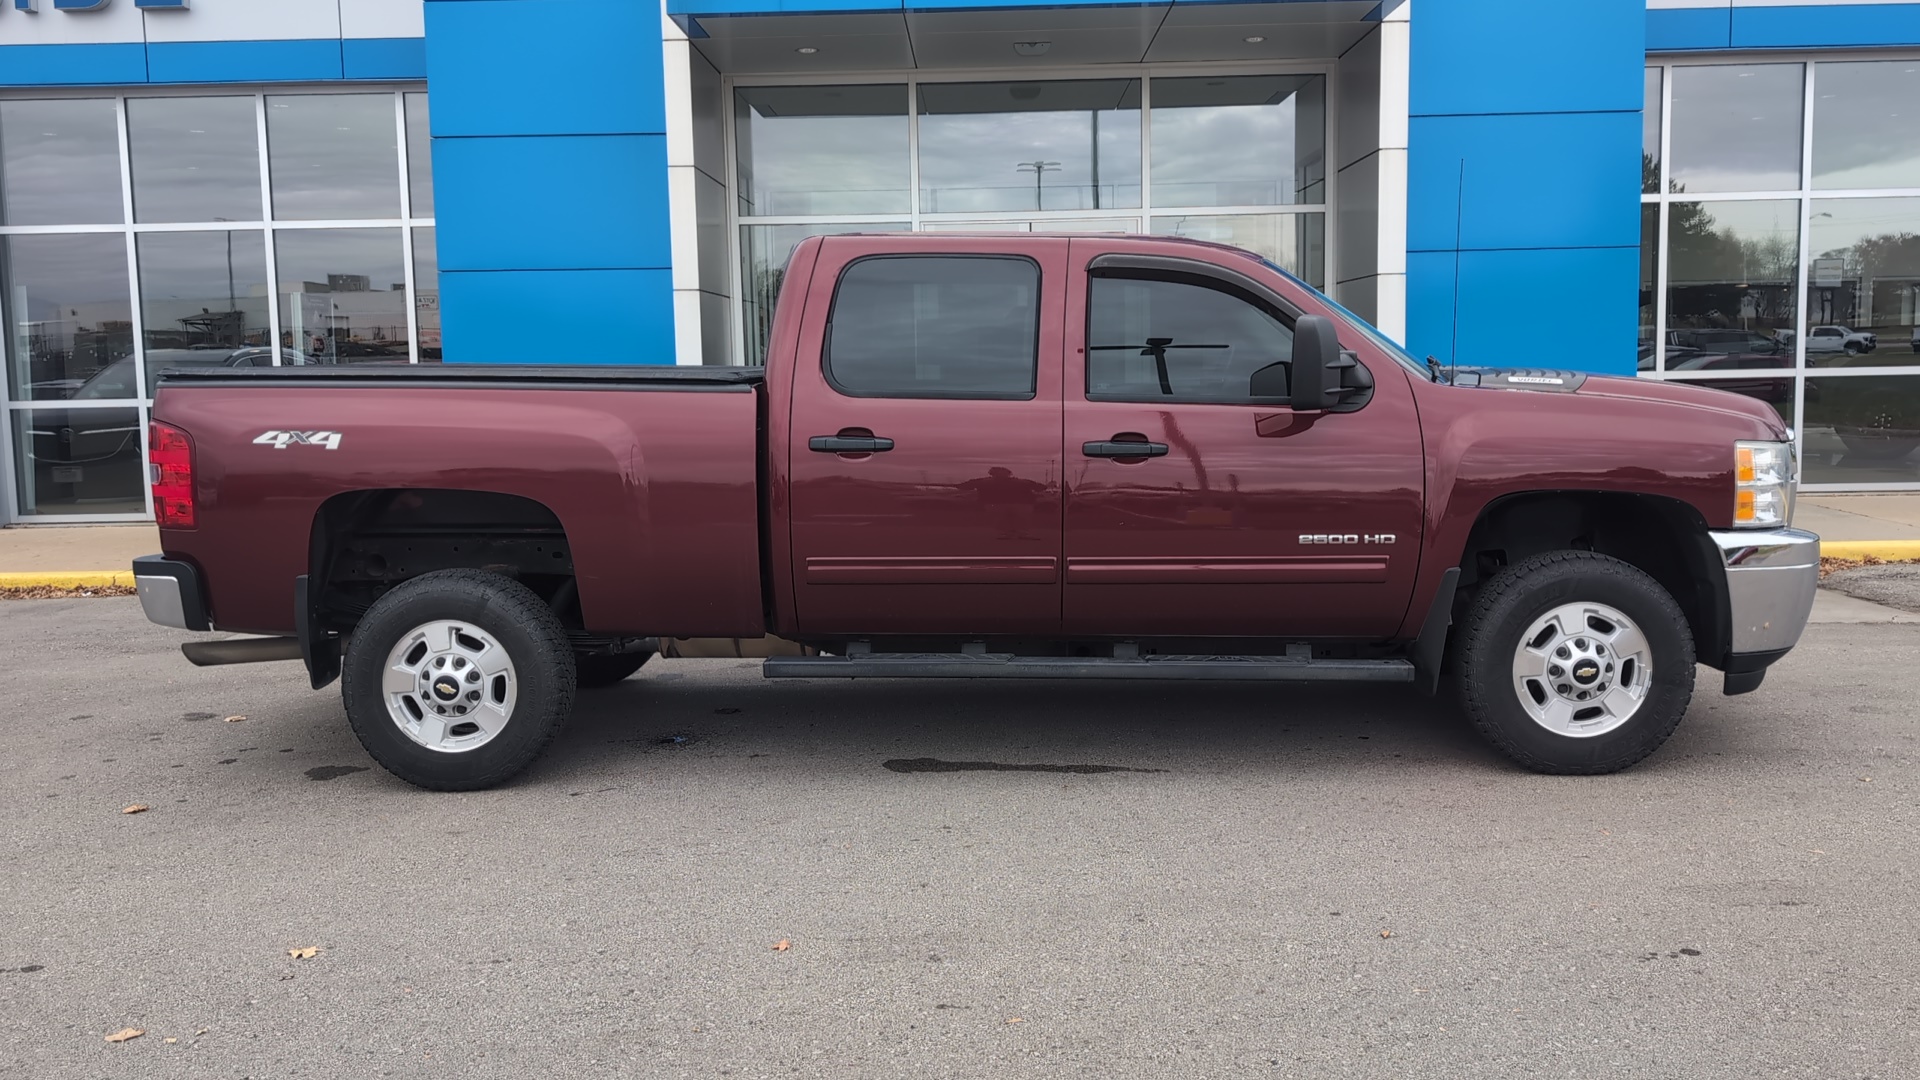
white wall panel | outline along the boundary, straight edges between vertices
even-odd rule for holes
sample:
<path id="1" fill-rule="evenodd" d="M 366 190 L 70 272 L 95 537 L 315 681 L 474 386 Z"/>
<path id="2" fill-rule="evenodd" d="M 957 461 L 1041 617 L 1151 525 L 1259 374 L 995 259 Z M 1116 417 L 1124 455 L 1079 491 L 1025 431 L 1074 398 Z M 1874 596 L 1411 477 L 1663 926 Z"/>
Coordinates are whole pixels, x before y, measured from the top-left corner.
<path id="1" fill-rule="evenodd" d="M 1338 97 L 1337 160 L 1341 169 L 1374 152 L 1380 145 L 1381 34 L 1377 28 L 1339 58 L 1335 78 Z"/>
<path id="2" fill-rule="evenodd" d="M 348 38 L 411 38 L 424 37 L 424 0 L 338 0 L 342 36 Z M 196 0 L 196 6 L 204 0 Z"/>
<path id="3" fill-rule="evenodd" d="M 145 23 L 149 42 L 316 39 L 341 37 L 341 0 L 194 0 L 188 12 L 150 15 Z M 390 0 L 388 2 L 414 4 L 415 0 Z"/>
<path id="4" fill-rule="evenodd" d="M 79 12 L 61 12 L 53 10 L 52 0 L 39 0 L 37 12 L 28 13 L 16 10 L 12 0 L 0 0 L 0 45 L 43 44 L 95 44 L 141 42 L 145 37 L 142 13 L 126 0 L 99 11 Z M 192 18 L 191 13 L 168 13 L 174 19 Z"/>

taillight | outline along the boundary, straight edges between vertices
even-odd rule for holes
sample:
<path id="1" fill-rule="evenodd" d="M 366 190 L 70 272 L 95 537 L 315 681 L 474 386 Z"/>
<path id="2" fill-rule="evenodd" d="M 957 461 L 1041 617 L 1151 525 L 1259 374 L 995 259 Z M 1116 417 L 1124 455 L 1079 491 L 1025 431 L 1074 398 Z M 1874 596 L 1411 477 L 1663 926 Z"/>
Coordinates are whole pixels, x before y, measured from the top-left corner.
<path id="1" fill-rule="evenodd" d="M 153 502 L 157 523 L 160 527 L 191 528 L 196 527 L 196 511 L 194 499 L 192 443 L 186 432 L 165 423 L 155 421 L 150 424 L 149 445 L 149 471 Z"/>

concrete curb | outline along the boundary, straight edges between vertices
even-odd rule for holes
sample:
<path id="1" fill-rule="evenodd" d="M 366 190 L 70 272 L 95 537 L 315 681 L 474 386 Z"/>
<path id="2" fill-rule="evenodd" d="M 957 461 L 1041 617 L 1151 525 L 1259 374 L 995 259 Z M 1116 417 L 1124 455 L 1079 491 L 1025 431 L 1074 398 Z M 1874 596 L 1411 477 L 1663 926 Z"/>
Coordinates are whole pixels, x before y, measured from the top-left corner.
<path id="1" fill-rule="evenodd" d="M 92 588 L 111 586 L 135 586 L 133 571 L 129 569 L 117 571 L 52 571 L 0 572 L 0 589 L 55 588 L 59 589 Z"/>
<path id="2" fill-rule="evenodd" d="M 1920 561 L 1920 540 L 1835 541 L 1821 540 L 1821 553 L 1822 557 L 1855 560 L 1871 558 L 1887 561 Z"/>

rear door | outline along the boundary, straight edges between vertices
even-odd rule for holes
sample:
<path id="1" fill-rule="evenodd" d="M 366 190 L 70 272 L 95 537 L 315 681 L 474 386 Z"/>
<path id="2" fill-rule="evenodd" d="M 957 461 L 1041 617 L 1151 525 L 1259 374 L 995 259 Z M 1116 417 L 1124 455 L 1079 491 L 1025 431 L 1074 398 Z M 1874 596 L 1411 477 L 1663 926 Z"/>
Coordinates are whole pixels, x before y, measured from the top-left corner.
<path id="1" fill-rule="evenodd" d="M 789 446 L 791 567 L 798 627 L 808 635 L 961 634 L 1055 634 L 1060 626 L 1061 473 L 1060 379 L 1067 240 L 952 237 L 903 252 L 900 239 L 837 236 L 824 240 L 810 283 L 795 362 Z"/>
<path id="2" fill-rule="evenodd" d="M 1423 460 L 1417 416 L 1404 373 L 1342 326 L 1342 346 L 1356 351 L 1376 381 L 1371 398 L 1357 411 L 1296 417 L 1286 406 L 1251 399 L 1248 378 L 1267 364 L 1290 361 L 1295 310 L 1273 281 L 1262 293 L 1247 290 L 1253 266 L 1224 270 L 1203 260 L 1148 254 L 1129 266 L 1104 258 L 1100 240 L 1074 240 L 1065 387 L 1065 631 L 1070 635 L 1380 637 L 1395 633 L 1407 609 L 1420 550 Z"/>

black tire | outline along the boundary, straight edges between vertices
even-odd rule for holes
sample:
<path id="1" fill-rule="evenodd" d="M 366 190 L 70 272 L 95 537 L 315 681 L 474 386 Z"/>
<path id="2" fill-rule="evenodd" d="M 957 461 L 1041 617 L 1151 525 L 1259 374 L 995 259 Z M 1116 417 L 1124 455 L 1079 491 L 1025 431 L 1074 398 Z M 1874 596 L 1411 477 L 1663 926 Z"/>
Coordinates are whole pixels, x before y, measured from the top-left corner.
<path id="1" fill-rule="evenodd" d="M 574 656 L 563 627 L 546 604 L 528 588 L 504 576 L 477 570 L 457 569 L 420 575 L 393 589 L 378 599 L 354 629 L 343 668 L 342 698 L 354 733 L 373 759 L 397 777 L 422 788 L 443 791 L 477 790 L 495 786 L 514 776 L 540 756 L 571 714 L 576 686 Z M 407 734 L 389 712 L 383 681 L 390 652 L 417 628 L 439 621 L 467 622 L 504 649 L 513 666 L 511 710 L 495 735 L 471 749 L 448 751 L 430 749 Z"/>
<path id="2" fill-rule="evenodd" d="M 1518 764 L 1533 771 L 1552 774 L 1603 774 L 1622 770 L 1645 758 L 1665 742 L 1684 716 L 1692 694 L 1696 667 L 1693 640 L 1686 618 L 1672 598 L 1651 576 L 1620 560 L 1591 552 L 1559 551 L 1536 556 L 1501 570 L 1481 588 L 1456 634 L 1454 662 L 1463 709 L 1484 738 Z M 1646 640 L 1652 672 L 1637 710 L 1611 731 L 1585 737 L 1563 734 L 1536 722 L 1521 702 L 1514 666 L 1522 635 L 1557 606 L 1576 602 L 1606 604 L 1633 622 Z"/>
<path id="3" fill-rule="evenodd" d="M 576 654 L 577 685 L 582 689 L 595 689 L 616 685 L 634 674 L 655 655 L 655 651 L 650 649 L 618 654 Z"/>

